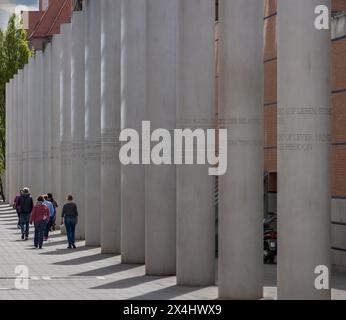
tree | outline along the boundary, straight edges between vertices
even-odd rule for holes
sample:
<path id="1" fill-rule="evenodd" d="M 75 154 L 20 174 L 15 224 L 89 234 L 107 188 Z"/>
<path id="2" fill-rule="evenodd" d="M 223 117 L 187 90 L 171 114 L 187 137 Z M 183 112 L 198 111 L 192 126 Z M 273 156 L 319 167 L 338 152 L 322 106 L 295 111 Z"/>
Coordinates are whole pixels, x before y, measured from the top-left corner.
<path id="1" fill-rule="evenodd" d="M 18 18 L 14 13 L 9 19 L 7 27 L 4 31 L 0 29 L 0 194 L 5 202 L 5 197 L 3 189 L 3 183 L 2 178 L 6 168 L 6 100 L 6 83 L 16 74 L 18 70 L 22 69 L 30 57 L 33 53 L 30 49 L 26 37 L 26 32 L 24 28 L 22 20 Z"/>

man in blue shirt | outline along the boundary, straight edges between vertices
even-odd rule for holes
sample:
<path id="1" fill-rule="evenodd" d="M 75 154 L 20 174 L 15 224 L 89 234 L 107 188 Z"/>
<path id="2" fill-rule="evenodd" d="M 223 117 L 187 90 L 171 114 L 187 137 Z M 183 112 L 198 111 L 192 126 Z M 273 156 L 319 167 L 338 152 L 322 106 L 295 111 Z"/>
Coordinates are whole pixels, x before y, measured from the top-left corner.
<path id="1" fill-rule="evenodd" d="M 43 204 L 47 206 L 49 210 L 50 214 L 50 218 L 46 226 L 46 227 L 44 235 L 44 241 L 47 241 L 49 236 L 49 232 L 55 219 L 55 215 L 56 213 L 55 208 L 52 202 L 48 201 L 48 195 L 45 195 L 43 196 L 44 200 Z"/>

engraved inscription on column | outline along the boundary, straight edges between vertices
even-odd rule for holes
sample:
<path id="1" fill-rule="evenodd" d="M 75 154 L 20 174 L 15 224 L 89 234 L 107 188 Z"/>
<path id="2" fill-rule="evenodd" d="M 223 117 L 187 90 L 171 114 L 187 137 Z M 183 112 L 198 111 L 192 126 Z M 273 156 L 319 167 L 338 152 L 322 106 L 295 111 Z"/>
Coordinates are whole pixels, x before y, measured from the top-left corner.
<path id="1" fill-rule="evenodd" d="M 72 143 L 71 146 L 71 158 L 73 159 L 84 158 L 85 150 L 85 144 L 83 143 Z"/>
<path id="2" fill-rule="evenodd" d="M 101 142 L 99 141 L 87 141 L 85 145 L 85 158 L 86 160 L 91 161 L 95 160 L 96 161 L 100 161 L 101 159 Z"/>
<path id="3" fill-rule="evenodd" d="M 286 106 L 284 107 L 278 108 L 278 121 L 281 129 L 278 135 L 278 150 L 283 151 L 291 151 L 300 152 L 313 151 L 313 149 L 318 147 L 322 144 L 329 143 L 332 141 L 331 136 L 322 124 L 324 123 L 326 118 L 329 119 L 331 116 L 331 107 L 296 107 Z M 320 122 L 321 132 L 311 131 L 311 126 L 306 126 L 302 130 L 298 124 L 296 128 L 292 128 L 291 123 L 301 124 L 299 121 L 314 122 Z"/>
<path id="4" fill-rule="evenodd" d="M 51 160 L 56 160 L 60 159 L 60 148 L 58 147 L 53 147 L 52 145 L 51 152 Z"/>
<path id="5" fill-rule="evenodd" d="M 103 129 L 102 131 L 101 144 L 101 160 L 102 164 L 107 165 L 118 164 L 119 162 L 119 157 L 120 143 L 119 141 L 120 129 Z"/>
<path id="6" fill-rule="evenodd" d="M 61 161 L 62 165 L 70 165 L 71 163 L 71 142 L 66 141 L 62 141 L 61 144 Z"/>
<path id="7" fill-rule="evenodd" d="M 42 159 L 42 150 L 33 150 L 28 153 L 28 159 L 30 160 L 37 161 L 41 161 Z"/>
<path id="8" fill-rule="evenodd" d="M 257 146 L 260 147 L 264 147 L 264 140 L 262 136 L 259 136 L 258 139 L 248 139 L 244 136 L 240 139 L 234 136 L 233 130 L 236 126 L 238 128 L 242 127 L 249 128 L 254 128 L 254 126 L 262 127 L 264 124 L 264 119 L 258 118 L 234 117 L 235 118 L 223 119 L 220 120 L 220 129 L 227 129 L 227 134 L 228 146 L 251 147 Z M 245 130 L 251 134 L 252 130 Z"/>

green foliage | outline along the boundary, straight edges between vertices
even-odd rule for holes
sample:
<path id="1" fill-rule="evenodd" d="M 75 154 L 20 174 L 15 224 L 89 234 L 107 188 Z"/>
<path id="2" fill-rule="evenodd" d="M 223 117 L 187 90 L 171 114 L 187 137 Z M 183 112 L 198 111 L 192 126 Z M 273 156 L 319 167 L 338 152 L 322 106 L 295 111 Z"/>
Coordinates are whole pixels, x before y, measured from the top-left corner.
<path id="1" fill-rule="evenodd" d="M 6 94 L 6 84 L 16 74 L 18 70 L 22 69 L 30 57 L 33 53 L 29 48 L 26 38 L 26 32 L 24 29 L 22 20 L 18 18 L 14 13 L 10 18 L 6 30 L 0 30 L 0 176 L 4 173 L 6 165 L 5 161 L 6 157 L 5 153 L 6 147 L 6 138 L 5 134 L 6 122 L 6 100 L 5 102 Z M 0 191 L 2 190 L 2 182 L 0 177 Z"/>
<path id="2" fill-rule="evenodd" d="M 6 65 L 6 70 L 7 82 L 16 74 L 19 69 L 22 69 L 27 62 L 31 54 L 26 38 L 26 34 L 21 20 L 19 20 L 17 16 L 13 14 L 10 18 L 6 29 L 5 34 L 3 49 L 5 57 Z"/>

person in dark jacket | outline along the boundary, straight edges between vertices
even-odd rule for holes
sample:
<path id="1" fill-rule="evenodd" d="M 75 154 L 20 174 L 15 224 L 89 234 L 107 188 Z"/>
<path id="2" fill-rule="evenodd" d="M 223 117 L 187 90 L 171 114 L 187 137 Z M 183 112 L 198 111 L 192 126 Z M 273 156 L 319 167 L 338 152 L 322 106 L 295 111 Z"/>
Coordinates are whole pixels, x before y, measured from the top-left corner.
<path id="1" fill-rule="evenodd" d="M 54 215 L 54 219 L 53 219 L 50 231 L 55 231 L 56 227 L 56 223 L 57 209 L 59 207 L 57 203 L 53 197 L 53 194 L 51 193 L 47 193 L 48 198 L 47 200 L 53 204 L 55 211 Z"/>
<path id="2" fill-rule="evenodd" d="M 33 201 L 28 188 L 24 188 L 22 194 L 19 199 L 20 215 L 19 222 L 20 220 L 21 234 L 21 239 L 24 240 L 28 240 L 29 236 L 29 227 L 30 215 L 32 211 L 34 204 L 33 206 Z"/>
<path id="3" fill-rule="evenodd" d="M 73 197 L 72 195 L 68 195 L 66 204 L 64 204 L 62 211 L 62 219 L 61 224 L 63 225 L 64 224 L 66 228 L 67 237 L 68 243 L 68 249 L 76 248 L 75 243 L 75 229 L 78 222 L 78 211 L 77 206 L 73 201 Z"/>
<path id="4" fill-rule="evenodd" d="M 46 226 L 45 232 L 44 235 L 44 241 L 47 241 L 49 236 L 49 233 L 51 230 L 53 222 L 55 219 L 55 208 L 52 202 L 48 201 L 48 196 L 47 194 L 42 196 L 44 200 L 43 203 L 43 204 L 47 206 L 50 212 L 50 218 Z"/>
<path id="5" fill-rule="evenodd" d="M 35 228 L 34 245 L 37 248 L 42 249 L 44 237 L 44 233 L 46 229 L 47 224 L 50 218 L 50 212 L 47 206 L 43 203 L 44 201 L 43 197 L 39 196 L 37 199 L 37 203 L 33 208 L 30 219 L 30 224 L 34 224 Z"/>
<path id="6" fill-rule="evenodd" d="M 13 202 L 13 208 L 16 210 L 18 218 L 17 228 L 20 229 L 21 229 L 20 224 L 20 203 L 19 205 L 20 196 L 22 195 L 23 191 L 24 190 L 20 189 L 19 194 L 16 195 Z"/>

